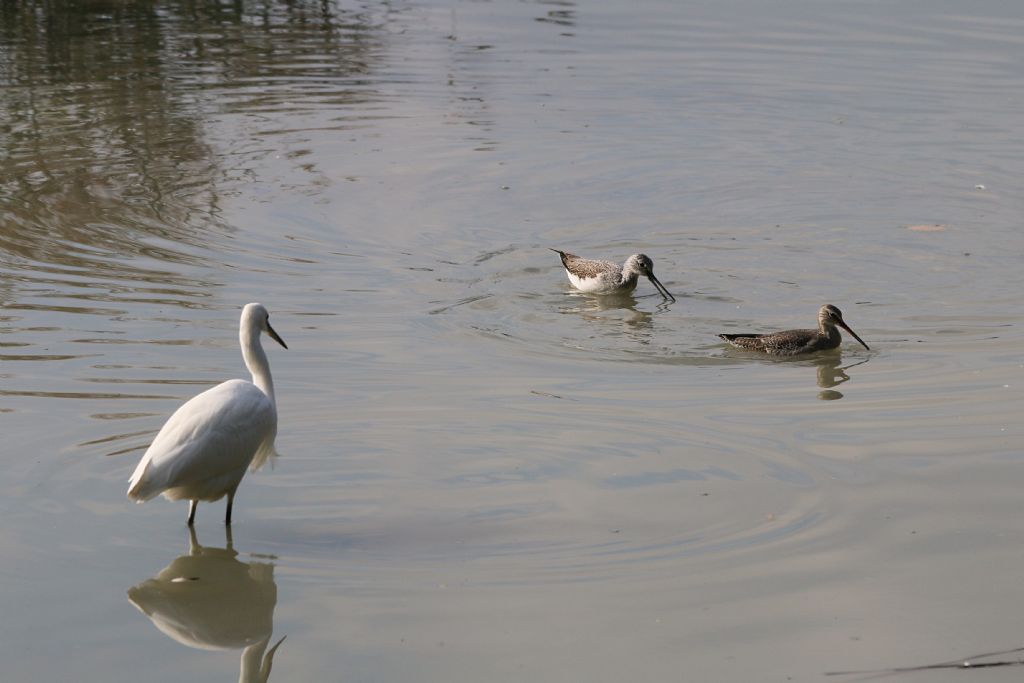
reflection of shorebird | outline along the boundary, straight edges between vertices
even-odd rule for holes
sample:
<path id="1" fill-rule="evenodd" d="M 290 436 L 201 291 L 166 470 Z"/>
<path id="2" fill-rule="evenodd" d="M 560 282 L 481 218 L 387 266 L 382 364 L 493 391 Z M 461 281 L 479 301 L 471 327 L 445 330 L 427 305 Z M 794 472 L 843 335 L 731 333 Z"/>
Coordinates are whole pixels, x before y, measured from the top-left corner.
<path id="1" fill-rule="evenodd" d="M 861 364 L 868 362 L 869 358 L 844 366 L 839 365 L 841 358 L 840 354 L 823 354 L 814 359 L 814 363 L 817 368 L 817 385 L 823 390 L 819 392 L 818 398 L 824 400 L 834 400 L 843 398 L 843 394 L 833 388 L 850 380 L 846 370 Z"/>
<path id="2" fill-rule="evenodd" d="M 845 370 L 864 363 L 868 362 L 868 358 L 845 366 L 839 367 L 840 357 L 834 354 L 829 356 L 825 356 L 816 361 L 817 371 L 817 385 L 822 388 L 828 389 L 839 385 L 851 379 Z"/>
<path id="3" fill-rule="evenodd" d="M 259 340 L 260 334 L 265 332 L 287 349 L 285 344 L 269 324 L 269 313 L 260 303 L 249 303 L 242 310 L 239 337 L 244 361 L 252 376 L 252 382 L 238 379 L 229 380 L 197 395 L 176 410 L 161 429 L 131 476 L 128 497 L 140 503 L 161 494 L 169 500 L 190 499 L 188 526 L 193 524 L 198 501 L 216 501 L 227 494 L 225 523 L 230 525 L 234 494 L 248 467 L 259 468 L 273 455 L 277 424 L 277 414 L 272 380 L 268 360 Z"/>
<path id="4" fill-rule="evenodd" d="M 239 683 L 267 683 L 271 669 L 273 657 L 284 638 L 267 650 L 273 627 L 273 615 L 277 595 L 272 563 L 246 563 L 239 561 L 233 548 L 229 528 L 226 548 L 201 547 L 197 541 L 194 529 L 190 528 L 189 553 L 178 557 L 156 576 L 129 589 L 128 596 L 133 605 L 146 615 L 160 631 L 180 643 L 193 648 L 208 650 L 242 649 Z"/>
<path id="5" fill-rule="evenodd" d="M 841 342 L 841 335 L 837 327 L 840 327 L 848 332 L 867 349 L 871 349 L 844 321 L 841 311 L 831 304 L 820 307 L 818 318 L 818 330 L 799 329 L 767 334 L 719 334 L 722 339 L 739 348 L 764 352 L 769 354 L 788 356 L 838 348 Z"/>
<path id="6" fill-rule="evenodd" d="M 569 280 L 574 287 L 583 292 L 595 294 L 619 294 L 632 292 L 636 286 L 640 275 L 646 276 L 665 299 L 675 302 L 674 298 L 655 276 L 653 270 L 653 261 L 645 254 L 634 254 L 621 266 L 609 261 L 587 259 L 556 249 L 550 249 L 559 254 Z"/>
<path id="7" fill-rule="evenodd" d="M 601 325 L 604 331 L 602 335 L 617 338 L 624 333 L 627 338 L 635 342 L 646 344 L 650 342 L 655 319 L 651 312 L 636 309 L 636 300 L 630 293 L 611 297 L 576 297 L 572 299 L 574 305 L 560 309 L 562 313 L 575 314 L 587 322 Z M 656 308 L 661 309 L 669 305 L 667 301 L 662 301 Z"/>

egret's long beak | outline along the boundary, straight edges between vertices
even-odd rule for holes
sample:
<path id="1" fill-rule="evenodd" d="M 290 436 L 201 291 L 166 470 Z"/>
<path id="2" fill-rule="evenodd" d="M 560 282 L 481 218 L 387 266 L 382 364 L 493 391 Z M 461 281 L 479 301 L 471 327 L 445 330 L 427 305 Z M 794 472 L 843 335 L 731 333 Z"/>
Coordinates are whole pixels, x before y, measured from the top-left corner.
<path id="1" fill-rule="evenodd" d="M 287 345 L 283 340 L 276 332 L 268 322 L 267 325 L 267 331 L 270 337 L 279 343 L 283 348 L 288 349 Z"/>
<path id="2" fill-rule="evenodd" d="M 647 275 L 652 283 L 665 299 L 675 302 L 675 298 L 660 282 L 652 272 L 648 272 Z"/>
<path id="3" fill-rule="evenodd" d="M 866 348 L 864 349 L 870 350 L 870 348 L 844 321 L 838 321 L 838 325 L 848 332 L 861 344 Z"/>

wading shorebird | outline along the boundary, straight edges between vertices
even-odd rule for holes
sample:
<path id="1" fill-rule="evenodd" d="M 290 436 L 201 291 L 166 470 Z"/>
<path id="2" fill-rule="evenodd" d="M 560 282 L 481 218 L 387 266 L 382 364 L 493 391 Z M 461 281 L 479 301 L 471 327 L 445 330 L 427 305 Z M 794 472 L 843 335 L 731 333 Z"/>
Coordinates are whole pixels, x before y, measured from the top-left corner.
<path id="1" fill-rule="evenodd" d="M 653 273 L 653 261 L 644 254 L 635 254 L 629 257 L 622 266 L 609 261 L 587 259 L 556 249 L 550 249 L 559 254 L 570 283 L 577 289 L 586 293 L 606 295 L 611 294 L 624 294 L 632 292 L 635 288 L 640 275 L 646 276 L 666 300 L 675 301 L 674 296 L 662 285 Z"/>
<path id="2" fill-rule="evenodd" d="M 176 410 L 160 430 L 131 476 L 128 497 L 140 504 L 160 494 L 169 500 L 190 499 L 188 526 L 193 526 L 198 501 L 215 501 L 227 495 L 225 524 L 230 525 L 234 495 L 248 467 L 258 469 L 276 454 L 274 443 L 277 430 L 277 415 L 273 383 L 267 358 L 259 339 L 264 332 L 286 349 L 286 344 L 270 325 L 268 310 L 258 302 L 245 305 L 241 315 L 239 338 L 244 361 L 252 376 L 252 382 L 233 378 L 195 396 Z"/>
<path id="3" fill-rule="evenodd" d="M 821 307 L 818 314 L 818 329 L 796 329 L 767 334 L 720 334 L 719 337 L 738 348 L 763 352 L 774 355 L 789 356 L 838 348 L 841 342 L 841 335 L 837 327 L 841 327 L 848 332 L 867 349 L 871 349 L 844 321 L 840 309 L 829 304 Z"/>

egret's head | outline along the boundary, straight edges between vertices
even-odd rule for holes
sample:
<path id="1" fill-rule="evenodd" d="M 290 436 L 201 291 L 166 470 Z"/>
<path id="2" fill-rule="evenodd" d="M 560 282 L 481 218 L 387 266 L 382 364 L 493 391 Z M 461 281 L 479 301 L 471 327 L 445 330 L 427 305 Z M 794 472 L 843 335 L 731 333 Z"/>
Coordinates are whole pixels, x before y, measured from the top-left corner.
<path id="1" fill-rule="evenodd" d="M 287 349 L 287 345 L 271 326 L 269 322 L 269 313 L 265 307 L 260 303 L 249 303 L 243 309 L 241 318 L 243 326 L 255 330 L 265 332 L 273 339 Z"/>

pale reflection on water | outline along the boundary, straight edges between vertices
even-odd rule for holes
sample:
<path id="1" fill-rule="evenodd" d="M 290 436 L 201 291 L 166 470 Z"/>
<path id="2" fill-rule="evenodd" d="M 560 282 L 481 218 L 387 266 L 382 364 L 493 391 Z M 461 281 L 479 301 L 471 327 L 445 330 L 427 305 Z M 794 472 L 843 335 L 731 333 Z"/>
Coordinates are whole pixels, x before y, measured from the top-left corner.
<path id="1" fill-rule="evenodd" d="M 132 587 L 128 592 L 129 601 L 151 620 L 160 631 L 177 642 L 192 648 L 207 650 L 241 650 L 239 683 L 265 683 L 269 678 L 274 656 L 284 637 L 267 650 L 273 631 L 273 615 L 277 600 L 273 563 L 266 561 L 241 562 L 233 545 L 230 527 L 226 528 L 226 546 L 222 548 L 199 545 L 194 528 L 189 527 L 189 552 L 178 557 L 154 577 Z"/>
<path id="2" fill-rule="evenodd" d="M 560 308 L 562 313 L 578 315 L 585 321 L 595 324 L 602 334 L 609 336 L 623 334 L 629 339 L 641 345 L 649 344 L 654 338 L 653 329 L 655 321 L 652 313 L 637 309 L 637 300 L 633 294 L 622 294 L 607 296 L 591 296 L 573 293 L 568 297 L 574 304 Z M 658 308 L 666 312 L 671 305 L 667 303 L 659 303 Z"/>

